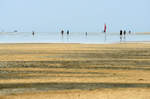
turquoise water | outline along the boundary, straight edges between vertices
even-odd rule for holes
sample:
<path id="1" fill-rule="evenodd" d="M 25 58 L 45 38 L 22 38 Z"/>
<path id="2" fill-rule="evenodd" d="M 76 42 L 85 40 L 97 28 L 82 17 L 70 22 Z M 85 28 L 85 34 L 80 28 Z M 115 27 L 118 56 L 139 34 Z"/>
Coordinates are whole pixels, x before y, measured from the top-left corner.
<path id="1" fill-rule="evenodd" d="M 87 43 L 92 44 L 107 43 L 111 43 L 128 42 L 145 42 L 150 41 L 150 34 L 127 34 L 126 37 L 121 40 L 120 41 L 120 37 L 119 33 L 107 33 L 107 35 L 106 35 L 103 33 L 88 33 L 86 36 L 86 33 L 70 33 L 68 36 L 65 32 L 63 36 L 62 37 L 61 33 L 57 33 L 43 32 L 36 32 L 34 36 L 33 36 L 31 32 L 21 33 L 23 32 L 15 32 L 17 33 L 11 32 L 13 33 L 0 33 L 0 43 Z"/>

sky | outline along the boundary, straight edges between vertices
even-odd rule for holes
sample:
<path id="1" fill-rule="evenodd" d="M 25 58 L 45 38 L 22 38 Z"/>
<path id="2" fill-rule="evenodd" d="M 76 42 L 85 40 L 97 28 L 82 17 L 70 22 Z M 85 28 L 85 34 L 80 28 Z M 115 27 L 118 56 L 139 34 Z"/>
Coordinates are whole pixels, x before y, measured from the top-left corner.
<path id="1" fill-rule="evenodd" d="M 65 30 L 69 30 L 72 32 L 101 32 L 103 29 L 105 22 L 107 25 L 107 30 L 110 32 L 118 32 L 121 30 L 119 29 L 127 30 L 131 30 L 137 32 L 150 32 L 150 0 L 0 0 L 0 31 L 5 31 L 10 32 L 16 30 L 23 32 L 37 31 L 40 32 L 58 32 L 63 29 Z"/>

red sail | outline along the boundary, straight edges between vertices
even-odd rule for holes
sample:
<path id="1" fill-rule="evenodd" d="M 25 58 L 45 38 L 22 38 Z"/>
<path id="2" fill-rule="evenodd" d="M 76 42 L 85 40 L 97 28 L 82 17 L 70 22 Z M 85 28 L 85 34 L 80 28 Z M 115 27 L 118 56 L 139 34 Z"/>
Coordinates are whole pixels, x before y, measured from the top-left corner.
<path id="1" fill-rule="evenodd" d="M 106 28 L 106 23 L 104 26 L 104 32 L 106 32 L 107 26 Z"/>

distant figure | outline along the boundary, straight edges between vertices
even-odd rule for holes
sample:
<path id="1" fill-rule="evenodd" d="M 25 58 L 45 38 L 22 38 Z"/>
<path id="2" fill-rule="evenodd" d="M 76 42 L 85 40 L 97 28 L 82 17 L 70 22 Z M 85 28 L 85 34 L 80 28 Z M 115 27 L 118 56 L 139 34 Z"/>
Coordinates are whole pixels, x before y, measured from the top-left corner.
<path id="1" fill-rule="evenodd" d="M 124 39 L 126 39 L 126 30 L 124 30 Z"/>
<path id="2" fill-rule="evenodd" d="M 67 30 L 67 35 L 69 35 L 69 30 Z"/>
<path id="3" fill-rule="evenodd" d="M 16 30 L 14 30 L 14 32 L 19 32 Z"/>
<path id="4" fill-rule="evenodd" d="M 129 30 L 129 34 L 131 34 L 131 30 Z"/>
<path id="5" fill-rule="evenodd" d="M 87 38 L 88 33 L 86 32 L 85 34 Z"/>
<path id="6" fill-rule="evenodd" d="M 105 37 L 105 42 L 107 38 L 107 36 L 106 31 L 107 27 L 105 23 L 104 25 L 104 29 Z"/>
<path id="7" fill-rule="evenodd" d="M 123 32 L 124 31 L 120 30 L 120 41 L 122 41 L 122 38 Z"/>
<path id="8" fill-rule="evenodd" d="M 126 30 L 124 30 L 124 35 L 126 35 Z"/>
<path id="9" fill-rule="evenodd" d="M 64 30 L 61 31 L 62 37 L 64 34 Z"/>
<path id="10" fill-rule="evenodd" d="M 32 33 L 33 37 L 35 34 L 35 32 L 33 30 Z"/>

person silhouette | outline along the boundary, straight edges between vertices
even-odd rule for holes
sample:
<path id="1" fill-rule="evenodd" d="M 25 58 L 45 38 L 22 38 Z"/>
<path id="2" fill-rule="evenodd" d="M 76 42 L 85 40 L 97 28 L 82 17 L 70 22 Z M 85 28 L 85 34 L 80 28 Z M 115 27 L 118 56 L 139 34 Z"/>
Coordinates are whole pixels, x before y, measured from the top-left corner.
<path id="1" fill-rule="evenodd" d="M 129 30 L 129 34 L 131 34 L 131 30 Z"/>
<path id="2" fill-rule="evenodd" d="M 33 30 L 32 33 L 33 37 L 35 34 L 35 32 Z"/>
<path id="3" fill-rule="evenodd" d="M 64 34 L 64 30 L 62 30 L 61 33 L 62 37 Z"/>
<path id="4" fill-rule="evenodd" d="M 120 30 L 120 41 L 122 41 L 122 38 L 123 32 L 124 31 Z"/>
<path id="5" fill-rule="evenodd" d="M 126 30 L 124 30 L 124 41 L 126 38 Z"/>
<path id="6" fill-rule="evenodd" d="M 86 32 L 85 34 L 87 38 L 88 33 Z"/>
<path id="7" fill-rule="evenodd" d="M 67 30 L 67 35 L 69 35 L 69 30 Z"/>

